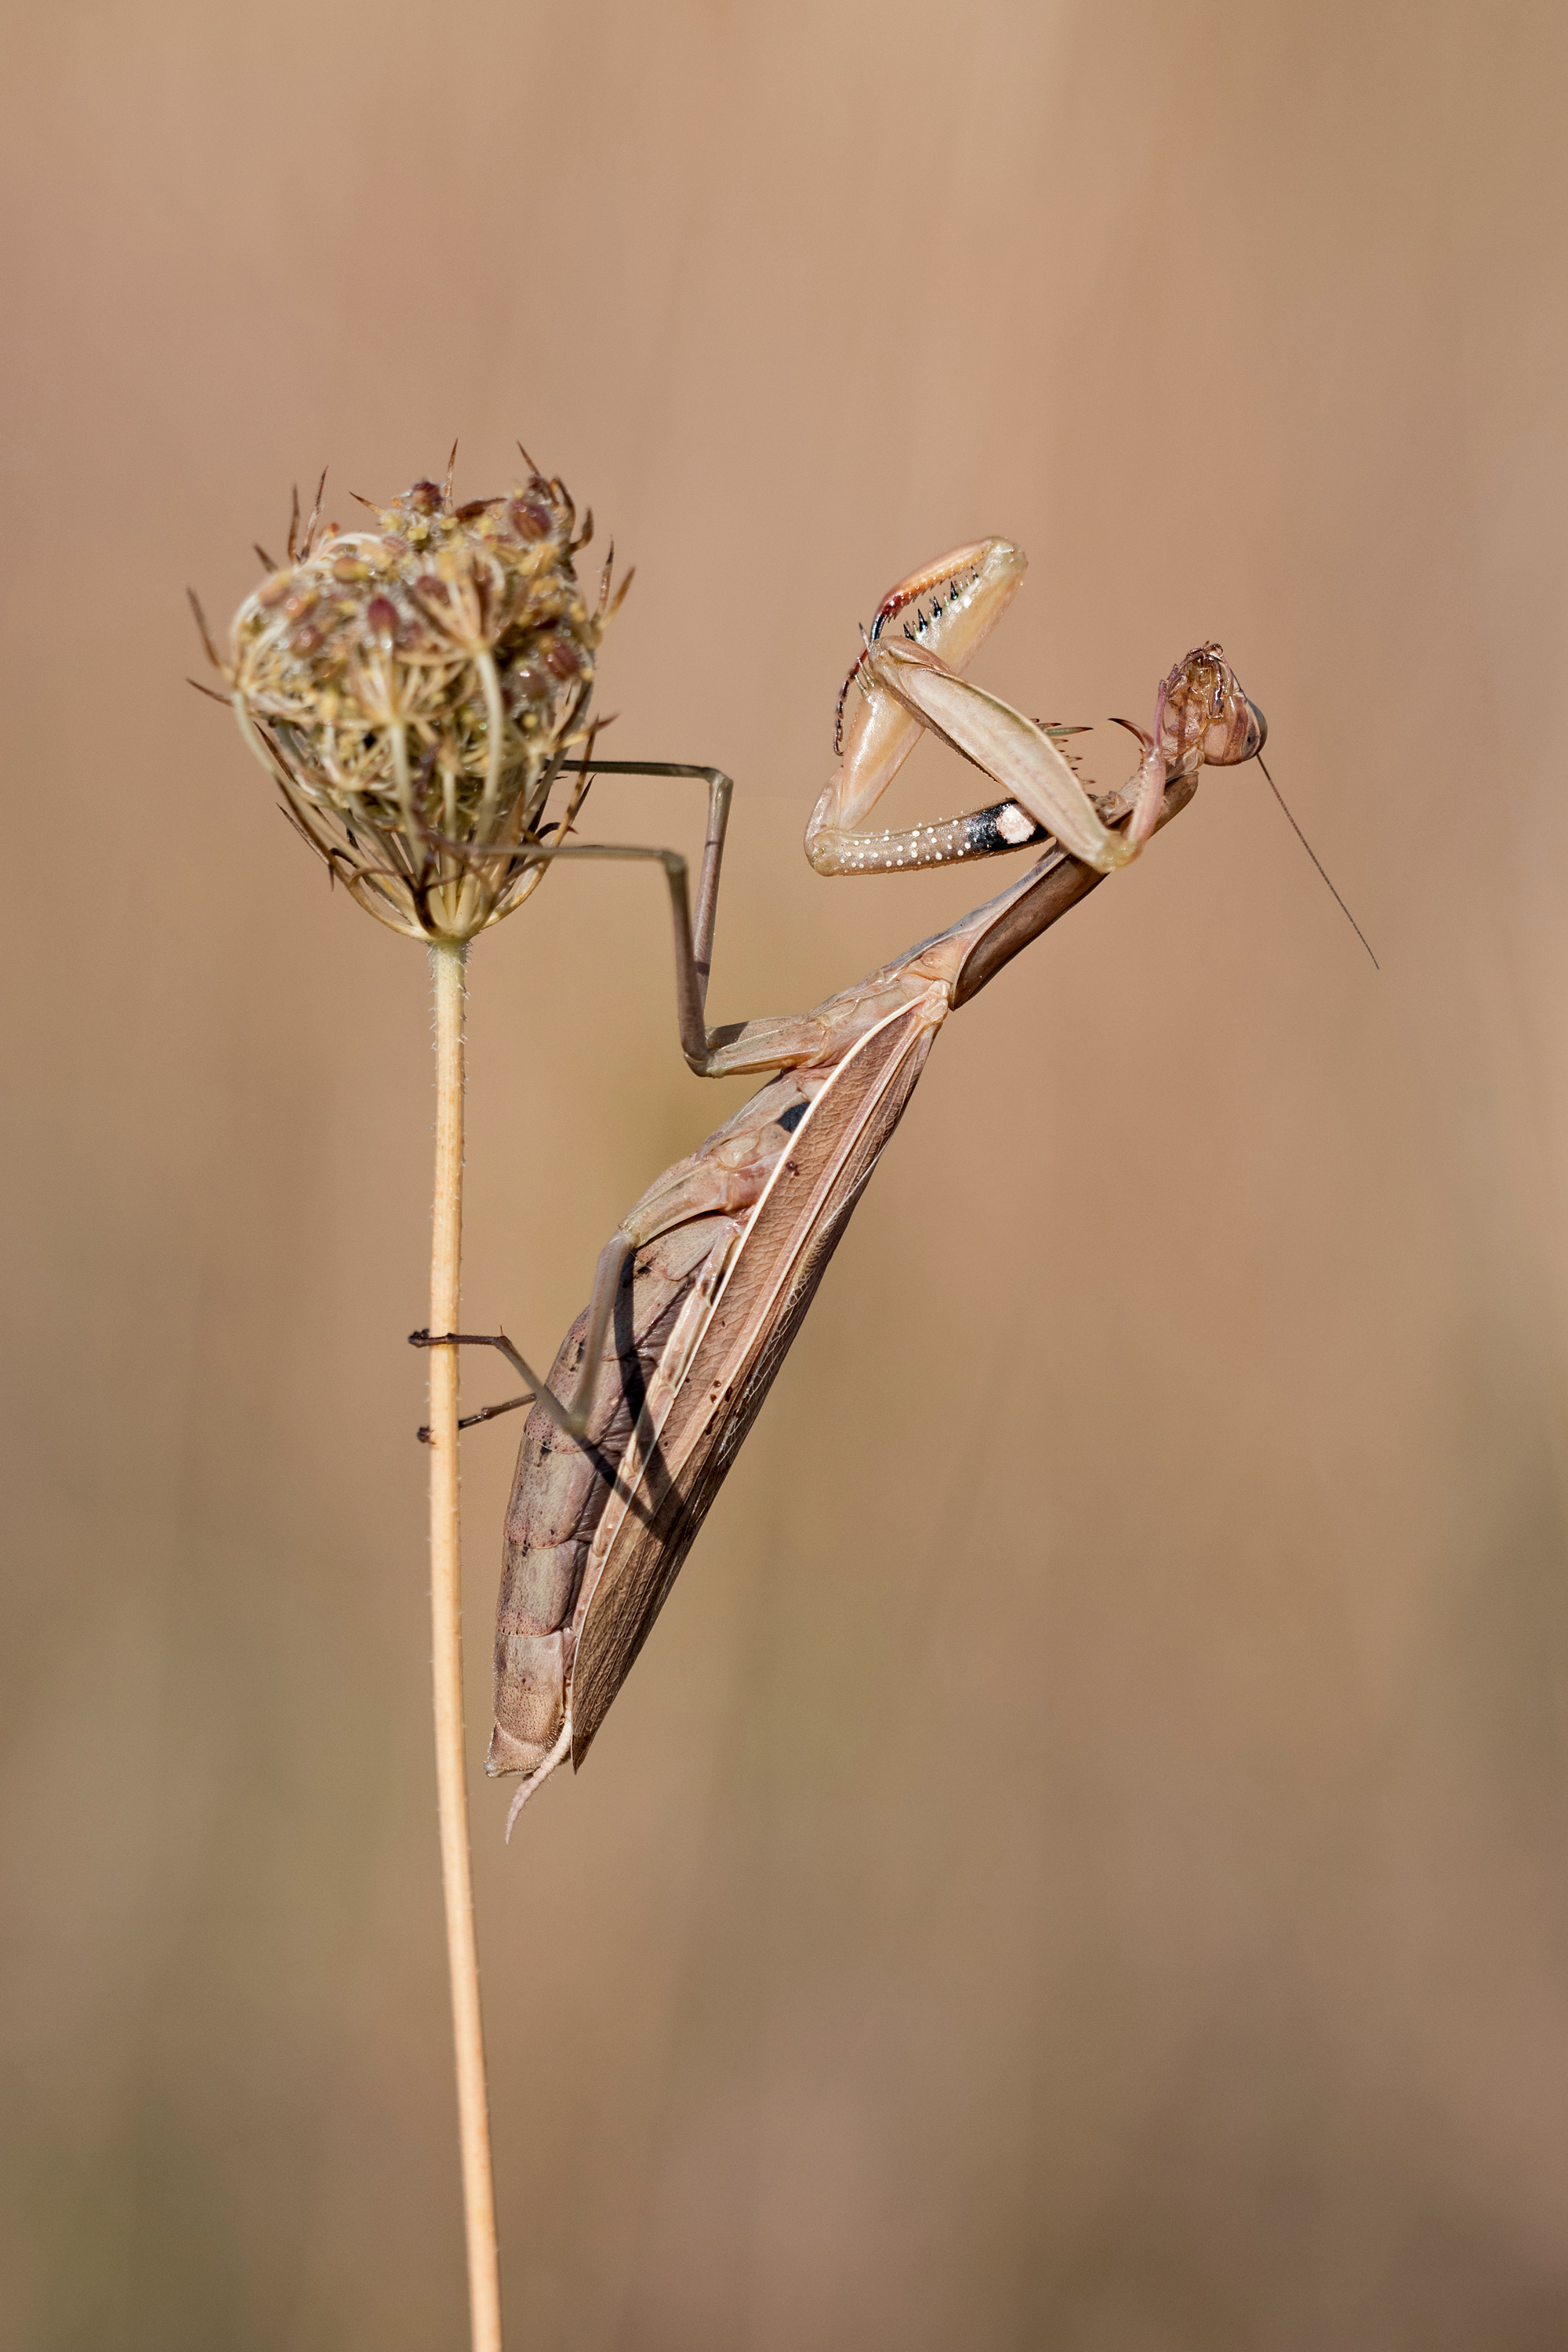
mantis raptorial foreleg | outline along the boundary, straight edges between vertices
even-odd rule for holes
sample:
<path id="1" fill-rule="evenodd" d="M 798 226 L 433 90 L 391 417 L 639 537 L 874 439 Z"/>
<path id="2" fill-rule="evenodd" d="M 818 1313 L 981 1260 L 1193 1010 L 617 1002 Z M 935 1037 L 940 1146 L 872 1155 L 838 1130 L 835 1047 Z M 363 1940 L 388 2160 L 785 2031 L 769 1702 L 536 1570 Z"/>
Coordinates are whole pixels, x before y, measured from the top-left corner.
<path id="1" fill-rule="evenodd" d="M 1124 831 L 1113 831 L 1087 794 L 1058 745 L 1072 729 L 1043 727 L 959 675 L 1016 592 L 1026 560 L 1013 543 L 996 538 L 963 547 L 900 583 L 883 601 L 841 697 L 837 742 L 842 760 L 808 823 L 805 846 L 814 867 L 826 875 L 909 869 L 1018 846 L 1047 835 L 1099 873 L 1110 873 L 1135 857 L 1153 829 L 1167 783 L 1204 764 L 1236 764 L 1257 754 L 1267 734 L 1262 716 L 1240 693 L 1217 646 L 1205 646 L 1172 671 L 1159 690 L 1152 734 L 1134 729 L 1145 749 L 1139 772 L 1118 803 L 1132 805 Z M 860 828 L 918 740 L 922 729 L 936 734 L 1010 792 L 1013 800 L 924 827 L 877 834 Z M 862 698 L 846 726 L 845 700 L 853 687 Z M 1201 679 L 1192 666 L 1211 656 Z"/>
<path id="2" fill-rule="evenodd" d="M 941 821 L 900 831 L 868 832 L 863 823 L 927 728 L 947 731 L 896 688 L 887 656 L 894 650 L 918 666 L 935 664 L 967 697 L 979 693 L 956 677 L 1002 615 L 1022 580 L 1027 559 L 1012 542 L 994 538 L 963 547 L 904 579 L 884 598 L 866 635 L 866 651 L 849 673 L 839 698 L 835 745 L 841 761 L 814 811 L 805 836 L 807 857 L 817 871 L 829 876 L 910 870 L 1019 847 L 1043 838 L 1049 825 L 1039 793 Z M 1072 792 L 1079 788 L 1047 739 L 1079 730 L 1030 730 L 1042 736 Z M 845 718 L 851 689 L 859 697 Z"/>

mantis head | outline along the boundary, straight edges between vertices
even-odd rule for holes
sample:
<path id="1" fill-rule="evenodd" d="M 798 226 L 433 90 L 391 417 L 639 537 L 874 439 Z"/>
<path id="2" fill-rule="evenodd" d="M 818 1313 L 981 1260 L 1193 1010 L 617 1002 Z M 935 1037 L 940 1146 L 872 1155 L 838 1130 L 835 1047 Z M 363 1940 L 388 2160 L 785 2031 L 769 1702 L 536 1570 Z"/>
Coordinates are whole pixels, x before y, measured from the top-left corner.
<path id="1" fill-rule="evenodd" d="M 1267 739 L 1267 722 L 1261 710 L 1248 699 L 1217 643 L 1208 642 L 1193 650 L 1171 670 L 1161 689 L 1157 729 L 1168 776 L 1191 774 L 1203 764 L 1237 765 L 1258 755 Z"/>

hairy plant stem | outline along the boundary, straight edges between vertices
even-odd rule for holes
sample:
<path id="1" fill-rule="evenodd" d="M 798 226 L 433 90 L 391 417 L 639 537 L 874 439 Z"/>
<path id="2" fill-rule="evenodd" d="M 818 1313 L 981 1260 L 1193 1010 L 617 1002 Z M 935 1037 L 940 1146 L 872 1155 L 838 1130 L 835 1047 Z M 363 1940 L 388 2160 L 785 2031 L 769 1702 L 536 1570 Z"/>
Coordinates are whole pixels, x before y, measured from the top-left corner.
<path id="1" fill-rule="evenodd" d="M 473 2352 L 501 2352 L 499 2261 L 468 1824 L 461 1647 L 458 1435 L 459 1350 L 454 1346 L 429 1350 L 430 1533 L 434 1698 L 440 1844 L 451 1989 Z M 437 1108 L 429 1328 L 434 1335 L 458 1328 L 464 1121 L 464 1001 L 467 943 L 445 940 L 431 945 L 437 1054 Z"/>

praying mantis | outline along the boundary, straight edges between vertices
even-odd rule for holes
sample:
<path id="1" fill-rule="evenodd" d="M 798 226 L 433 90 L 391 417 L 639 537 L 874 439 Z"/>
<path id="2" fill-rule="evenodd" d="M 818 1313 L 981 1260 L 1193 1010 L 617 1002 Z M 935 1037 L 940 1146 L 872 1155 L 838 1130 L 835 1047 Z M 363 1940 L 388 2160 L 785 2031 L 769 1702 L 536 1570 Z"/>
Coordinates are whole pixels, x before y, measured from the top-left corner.
<path id="1" fill-rule="evenodd" d="M 507 1517 L 495 1644 L 495 1717 L 486 1771 L 523 1775 L 506 1823 L 568 1756 L 579 1766 L 637 1656 L 800 1327 L 824 1272 L 948 1016 L 1187 804 L 1204 765 L 1237 766 L 1259 753 L 1267 729 L 1215 643 L 1197 646 L 1162 681 L 1137 771 L 1124 788 L 1091 801 L 1060 747 L 1069 729 L 1038 725 L 962 675 L 1018 589 L 1026 559 L 1011 541 L 994 538 L 956 550 L 899 583 L 883 601 L 839 698 L 837 766 L 807 824 L 806 856 L 823 875 L 907 872 L 1040 843 L 1043 856 L 1014 886 L 806 1013 L 708 1028 L 705 1006 L 731 781 L 712 769 L 595 761 L 595 771 L 706 778 L 710 813 L 694 914 L 689 911 L 685 862 L 672 851 L 565 843 L 543 855 L 658 858 L 665 866 L 674 915 L 678 1013 L 684 1056 L 698 1075 L 766 1074 L 760 1092 L 700 1147 L 649 1186 L 600 1255 L 591 1298 L 542 1381 L 504 1335 L 416 1332 L 414 1344 L 496 1346 L 529 1383 L 529 1394 L 469 1416 L 472 1423 L 530 1402 Z M 1007 798 L 937 824 L 876 833 L 866 822 L 924 730 L 939 735 L 1004 789 Z"/>

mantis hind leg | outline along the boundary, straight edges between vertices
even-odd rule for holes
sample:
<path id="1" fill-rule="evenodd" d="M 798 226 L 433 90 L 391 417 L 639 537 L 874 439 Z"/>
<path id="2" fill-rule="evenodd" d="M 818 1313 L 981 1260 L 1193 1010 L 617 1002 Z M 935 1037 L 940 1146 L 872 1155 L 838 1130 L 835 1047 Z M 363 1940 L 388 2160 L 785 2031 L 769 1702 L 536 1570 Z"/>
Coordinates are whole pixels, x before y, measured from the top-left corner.
<path id="1" fill-rule="evenodd" d="M 587 1426 L 616 1295 L 634 1244 L 626 1234 L 618 1231 L 600 1253 L 589 1309 L 588 1327 L 579 1361 L 578 1378 L 569 1404 L 531 1367 L 506 1335 L 413 1332 L 409 1343 L 419 1348 L 487 1345 L 499 1350 L 531 1386 L 523 1395 L 487 1407 L 459 1422 L 459 1428 L 468 1427 L 538 1401 L 565 1435 L 581 1437 Z M 427 1442 L 428 1430 L 421 1428 L 419 1437 Z"/>

